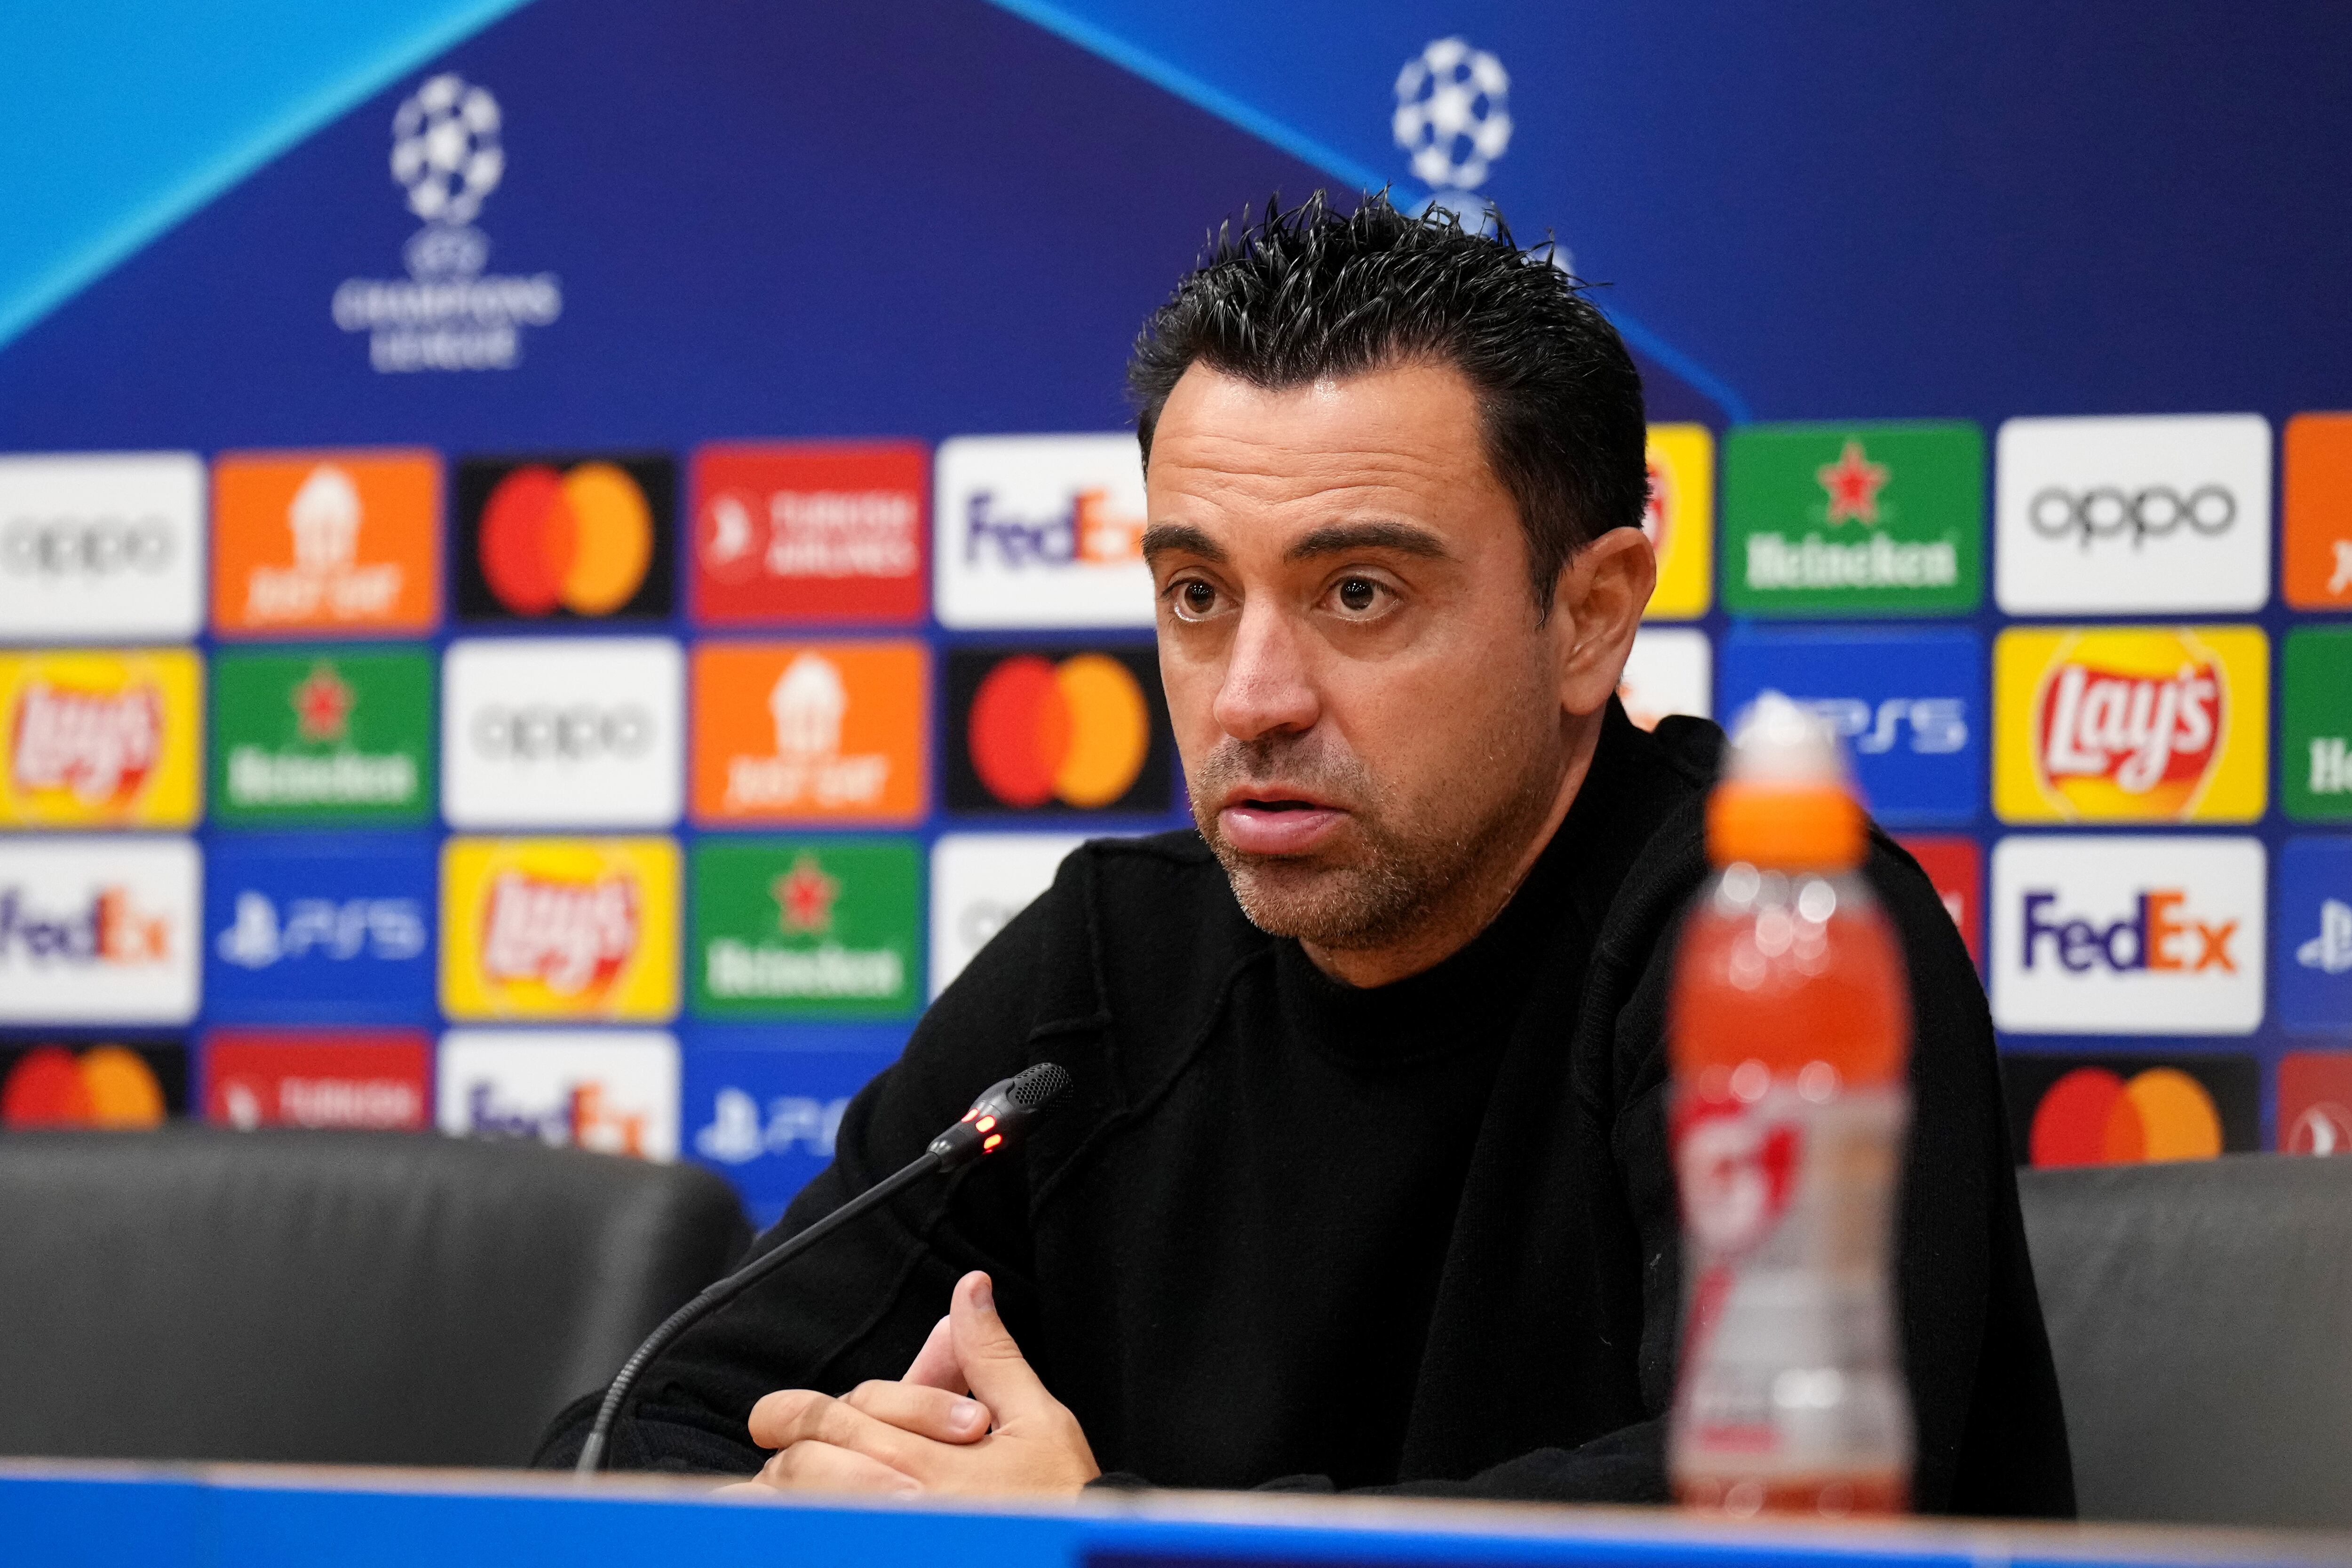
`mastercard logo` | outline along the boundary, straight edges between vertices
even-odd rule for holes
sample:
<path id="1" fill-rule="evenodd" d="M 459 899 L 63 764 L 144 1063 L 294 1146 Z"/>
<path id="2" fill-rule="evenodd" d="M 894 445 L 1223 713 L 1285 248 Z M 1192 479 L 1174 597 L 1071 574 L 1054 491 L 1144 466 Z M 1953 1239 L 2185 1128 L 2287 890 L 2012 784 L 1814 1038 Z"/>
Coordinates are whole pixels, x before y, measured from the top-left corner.
<path id="1" fill-rule="evenodd" d="M 492 594 L 509 612 L 540 617 L 561 608 L 583 616 L 606 615 L 628 603 L 645 582 L 655 549 L 655 517 L 645 494 L 631 475 L 613 463 L 591 460 L 561 472 L 547 465 L 527 465 L 506 475 L 489 494 L 482 511 L 478 547 L 480 570 Z"/>
<path id="2" fill-rule="evenodd" d="M 10 1127 L 147 1128 L 160 1125 L 168 1114 L 164 1092 L 148 1063 L 133 1051 L 119 1045 L 100 1045 L 77 1055 L 59 1046 L 41 1046 L 26 1052 L 0 1084 L 0 1125 Z"/>
<path id="3" fill-rule="evenodd" d="M 998 801 L 1009 807 L 1030 809 L 1055 800 L 1076 808 L 1101 808 L 1118 801 L 1135 786 L 1151 751 L 1152 714 L 1142 685 L 1125 664 L 1102 653 L 1082 653 L 1055 663 L 1032 653 L 1010 656 L 998 663 L 982 680 L 971 706 L 968 733 L 969 756 L 979 780 Z"/>
<path id="4" fill-rule="evenodd" d="M 2221 1119 L 2210 1093 L 2195 1077 L 2176 1068 L 2158 1067 L 2137 1072 L 2127 1080 L 2105 1068 L 2084 1067 L 2064 1073 L 2045 1092 L 2033 1114 L 2029 1143 L 2031 1162 L 2035 1168 L 2212 1158 L 2223 1151 Z"/>

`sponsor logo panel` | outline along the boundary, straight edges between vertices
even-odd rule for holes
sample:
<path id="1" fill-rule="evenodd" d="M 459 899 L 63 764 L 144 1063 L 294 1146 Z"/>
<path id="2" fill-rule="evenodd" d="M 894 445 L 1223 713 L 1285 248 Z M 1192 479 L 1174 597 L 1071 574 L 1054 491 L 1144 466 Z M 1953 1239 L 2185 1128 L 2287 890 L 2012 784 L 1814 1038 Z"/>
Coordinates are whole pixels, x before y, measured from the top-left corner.
<path id="1" fill-rule="evenodd" d="M 442 465 L 431 451 L 382 450 L 222 455 L 213 468 L 213 624 L 224 635 L 412 633 L 429 631 L 439 622 Z"/>
<path id="2" fill-rule="evenodd" d="M 697 822 L 707 825 L 787 821 L 903 822 L 918 819 L 926 808 L 929 761 L 929 655 L 923 643 L 909 641 L 705 643 L 693 655 L 694 753 L 692 807 Z"/>
<path id="3" fill-rule="evenodd" d="M 2288 605 L 2304 610 L 2352 610 L 2352 413 L 2306 413 L 2288 421 L 2283 443 L 2283 592 Z"/>
<path id="4" fill-rule="evenodd" d="M 2254 1057 L 2224 1053 L 2144 1055 L 2011 1054 L 2002 1055 L 2001 1069 L 2015 1147 L 2022 1163 L 2040 1168 L 2199 1159 L 2260 1149 L 2261 1071 Z"/>
<path id="5" fill-rule="evenodd" d="M 928 455 L 919 443 L 824 445 L 778 443 L 705 445 L 693 455 L 693 608 L 696 620 L 709 624 L 742 625 L 789 620 L 819 622 L 920 621 L 926 593 Z"/>
<path id="6" fill-rule="evenodd" d="M 2248 822 L 2259 820 L 2266 804 L 2269 656 L 2265 634 L 2256 627 L 2152 626 L 2099 628 L 2008 629 L 1997 639 L 1994 664 L 1998 708 L 1993 795 L 1996 812 L 2007 821 L 2168 822 L 2181 821 Z"/>
<path id="7" fill-rule="evenodd" d="M 1726 439 L 1723 526 L 1724 606 L 1735 613 L 1829 616 L 1955 614 L 1975 609 L 1982 591 L 1984 444 L 1979 427 L 1966 422 L 1912 422 L 1859 425 L 1761 425 L 1736 428 Z"/>
<path id="8" fill-rule="evenodd" d="M 679 863 L 677 843 L 668 838 L 489 839 L 452 838 L 442 849 L 441 1002 L 449 1017 L 470 1020 L 509 1019 L 666 1021 L 678 1009 Z"/>
<path id="9" fill-rule="evenodd" d="M 289 1021 L 388 1021 L 428 1018 L 433 1013 L 436 843 L 425 835 L 224 836 L 210 845 L 205 877 L 205 1007 L 213 1018 Z"/>
<path id="10" fill-rule="evenodd" d="M 1054 833 L 948 833 L 933 841 L 930 863 L 930 995 L 936 998 L 1005 925 L 1051 885 L 1063 860 L 1085 841 L 1083 835 Z"/>
<path id="11" fill-rule="evenodd" d="M 1174 777 L 1173 745 L 1154 648 L 1146 644 L 1104 647 L 959 648 L 949 654 L 948 697 L 952 737 L 946 769 L 946 804 L 958 811 L 1166 813 L 1171 808 Z"/>
<path id="12" fill-rule="evenodd" d="M 436 1121 L 441 1131 L 450 1134 L 518 1138 L 667 1162 L 677 1156 L 679 1112 L 679 1053 L 675 1038 L 663 1030 L 451 1030 L 441 1039 L 436 1072 Z"/>
<path id="13" fill-rule="evenodd" d="M 1974 631 L 1881 632 L 1763 631 L 1736 627 L 1725 641 L 1722 698 L 1735 730 L 1746 710 L 1767 690 L 1780 693 L 1821 716 L 1840 735 L 1874 816 L 1897 826 L 1967 822 L 1976 817 L 1985 779 L 1987 716 L 1984 645 Z"/>
<path id="14" fill-rule="evenodd" d="M 1140 551 L 1146 506 L 1139 453 L 1132 434 L 957 437 L 940 444 L 936 456 L 935 612 L 941 624 L 955 629 L 1149 627 L 1156 621 L 1152 582 Z"/>
<path id="15" fill-rule="evenodd" d="M 192 650 L 158 650 L 142 652 L 63 651 L 0 655 L 0 739 L 7 747 L 5 773 L 0 773 L 0 826 L 108 826 L 184 827 L 194 824 L 200 810 L 202 661 Z"/>
<path id="16" fill-rule="evenodd" d="M 460 620 L 478 622 L 667 618 L 675 608 L 677 476 L 672 459 L 659 455 L 562 455 L 541 457 L 477 457 L 460 461 L 457 479 L 457 611 Z"/>
<path id="17" fill-rule="evenodd" d="M 0 1019 L 34 1023 L 186 1022 L 198 1006 L 201 861 L 194 842 L 181 838 L 45 837 L 0 842 Z"/>
<path id="18" fill-rule="evenodd" d="M 707 1018 L 891 1018 L 911 1014 L 919 995 L 919 854 L 914 840 L 805 839 L 704 840 L 695 846 L 692 862 L 692 998 L 695 1014 Z"/>
<path id="19" fill-rule="evenodd" d="M 192 638 L 202 628 L 205 523 L 204 464 L 193 452 L 0 457 L 0 643 Z"/>
<path id="20" fill-rule="evenodd" d="M 2300 627 L 2287 632 L 2283 652 L 2280 739 L 2281 798 L 2287 817 L 2301 821 L 2352 821 L 2352 629 Z"/>
<path id="21" fill-rule="evenodd" d="M 684 1155 L 727 1177 L 737 1186 L 758 1226 L 771 1224 L 794 1195 L 832 1161 L 838 1129 L 851 1098 L 895 1058 L 906 1032 L 902 1030 L 797 1031 L 787 1043 L 733 1043 L 701 1033 L 692 1038 L 684 1057 Z"/>
<path id="22" fill-rule="evenodd" d="M 1982 852 L 1978 841 L 1969 835 L 1903 835 L 1897 841 L 1918 862 L 1961 936 L 1972 961 L 1981 969 L 1982 885 Z"/>
<path id="23" fill-rule="evenodd" d="M 685 659 L 677 643 L 664 637 L 470 639 L 454 642 L 446 653 L 442 747 L 444 813 L 455 827 L 665 827 L 677 821 L 683 805 Z"/>
<path id="24" fill-rule="evenodd" d="M 202 1059 L 204 1115 L 212 1124 L 247 1129 L 265 1126 L 416 1130 L 431 1124 L 432 1044 L 422 1030 L 223 1030 L 208 1032 Z"/>
<path id="25" fill-rule="evenodd" d="M 2352 1035 L 2352 837 L 2295 837 L 2284 842 L 2278 862 L 2278 909 L 2281 925 L 2274 965 L 2279 1022 L 2288 1030 L 2299 1033 Z"/>
<path id="26" fill-rule="evenodd" d="M 1705 718 L 1713 716 L 1713 645 L 1705 632 L 1691 629 L 1646 626 L 1637 633 L 1620 680 L 1617 695 L 1634 725 L 1653 730 L 1661 718 L 1678 714 Z"/>
<path id="27" fill-rule="evenodd" d="M 2253 838 L 2173 835 L 2020 835 L 2002 839 L 1993 851 L 1992 1013 L 2002 1030 L 2062 1034 L 2242 1035 L 2254 1032 L 2263 1018 L 2267 901 L 2264 845 Z"/>
<path id="28" fill-rule="evenodd" d="M 211 674 L 213 726 L 211 798 L 217 820 L 236 826 L 424 823 L 432 816 L 434 674 L 431 653 L 420 648 L 392 650 L 333 648 L 293 653 L 225 650 L 215 655 Z"/>
<path id="29" fill-rule="evenodd" d="M 1652 424 L 1648 430 L 1647 461 L 1650 493 L 1643 527 L 1658 555 L 1657 582 L 1644 615 L 1653 620 L 1687 620 L 1705 615 L 1712 601 L 1713 579 L 1715 442 L 1710 429 L 1698 423 Z"/>
<path id="30" fill-rule="evenodd" d="M 2271 430 L 2260 414 L 2011 419 L 1997 434 L 1996 598 L 2004 612 L 2030 615 L 2254 611 L 2269 600 L 2271 560 Z"/>
<path id="31" fill-rule="evenodd" d="M 2276 1146 L 2279 1152 L 2302 1155 L 2330 1155 L 2352 1154 L 2352 1051 L 2290 1051 L 2279 1061 L 2276 1118 Z"/>
<path id="32" fill-rule="evenodd" d="M 102 1040 L 52 1040 L 35 1035 L 0 1036 L 0 1128 L 89 1128 L 121 1130 L 152 1128 L 188 1112 L 188 1063 L 184 1046 L 175 1039 L 136 1037 Z"/>

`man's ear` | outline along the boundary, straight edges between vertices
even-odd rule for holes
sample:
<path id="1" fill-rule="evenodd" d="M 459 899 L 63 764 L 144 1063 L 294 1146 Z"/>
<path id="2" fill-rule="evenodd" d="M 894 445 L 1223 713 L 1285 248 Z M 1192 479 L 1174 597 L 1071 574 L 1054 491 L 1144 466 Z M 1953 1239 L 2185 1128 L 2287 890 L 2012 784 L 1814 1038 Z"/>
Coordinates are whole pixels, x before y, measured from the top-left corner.
<path id="1" fill-rule="evenodd" d="M 1599 713 L 1617 688 L 1635 635 L 1656 582 L 1656 559 L 1651 541 L 1638 528 L 1622 527 L 1606 531 L 1573 555 L 1556 583 L 1551 615 L 1560 649 L 1560 695 L 1564 709 L 1580 716 Z"/>

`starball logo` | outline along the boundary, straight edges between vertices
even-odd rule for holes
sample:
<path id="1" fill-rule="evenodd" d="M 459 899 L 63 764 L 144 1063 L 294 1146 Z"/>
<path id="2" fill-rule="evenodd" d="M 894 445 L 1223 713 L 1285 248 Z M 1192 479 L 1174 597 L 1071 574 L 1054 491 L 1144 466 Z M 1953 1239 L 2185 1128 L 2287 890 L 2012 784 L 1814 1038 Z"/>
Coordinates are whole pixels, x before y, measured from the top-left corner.
<path id="1" fill-rule="evenodd" d="M 2153 627 L 2049 632 L 2012 630 L 2001 635 L 1995 656 L 2001 715 L 1995 770 L 1995 805 L 2005 820 L 2111 821 L 2252 821 L 2262 813 L 2264 797 L 2268 647 L 2259 629 Z"/>
<path id="2" fill-rule="evenodd" d="M 662 1019 L 675 1015 L 677 998 L 678 857 L 675 842 L 667 839 L 493 841 L 452 839 L 444 851 L 442 997 L 445 1010 L 458 1018 L 544 1017 Z"/>
<path id="3" fill-rule="evenodd" d="M 135 653 L 60 653 L 0 657 L 0 721 L 5 721 L 5 769 L 0 776 L 0 824 L 184 825 L 194 821 L 198 810 L 196 713 L 202 668 L 195 654 L 183 650 Z"/>

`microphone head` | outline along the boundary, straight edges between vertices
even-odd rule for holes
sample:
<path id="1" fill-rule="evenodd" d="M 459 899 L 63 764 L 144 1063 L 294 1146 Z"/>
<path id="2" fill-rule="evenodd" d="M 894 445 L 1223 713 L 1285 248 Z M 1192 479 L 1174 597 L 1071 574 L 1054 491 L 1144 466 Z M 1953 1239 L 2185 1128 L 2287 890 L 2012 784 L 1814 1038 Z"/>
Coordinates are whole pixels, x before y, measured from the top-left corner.
<path id="1" fill-rule="evenodd" d="M 929 1152 L 939 1159 L 940 1169 L 949 1169 L 1017 1144 L 1033 1121 L 1072 1085 L 1071 1075 L 1056 1063 L 1037 1063 L 982 1092 L 962 1118 L 932 1142 Z"/>

